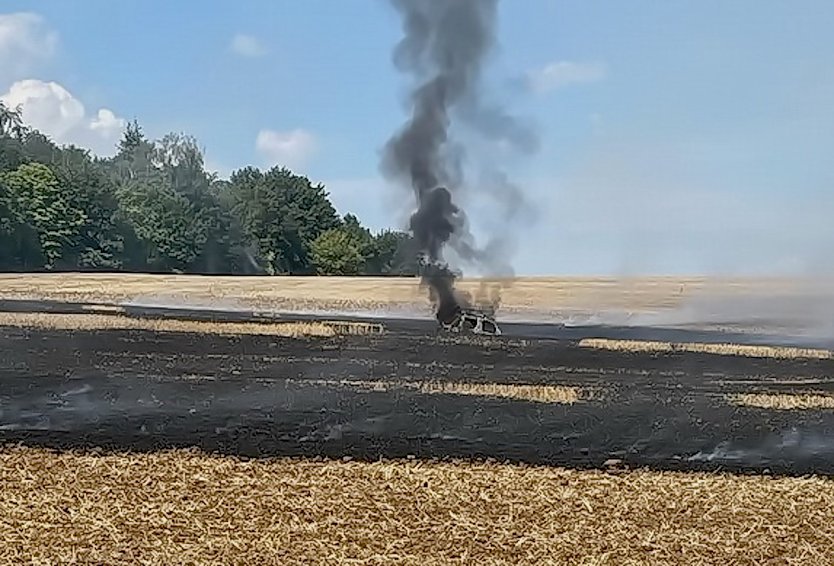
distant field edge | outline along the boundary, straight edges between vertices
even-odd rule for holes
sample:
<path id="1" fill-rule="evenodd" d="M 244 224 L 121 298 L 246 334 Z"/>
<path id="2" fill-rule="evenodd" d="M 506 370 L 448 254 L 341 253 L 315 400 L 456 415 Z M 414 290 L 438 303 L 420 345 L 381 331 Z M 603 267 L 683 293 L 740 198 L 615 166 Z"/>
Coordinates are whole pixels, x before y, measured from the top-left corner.
<path id="1" fill-rule="evenodd" d="M 192 279 L 281 280 L 312 281 L 317 280 L 348 281 L 367 281 L 371 280 L 390 281 L 402 280 L 412 282 L 421 280 L 419 276 L 383 275 L 330 276 L 311 274 L 280 274 L 272 275 L 177 273 L 113 272 L 58 271 L 44 271 L 42 272 L 0 272 L 0 282 L 4 279 L 39 278 L 70 278 L 93 279 L 129 278 L 142 279 Z M 660 281 L 671 282 L 738 282 L 742 283 L 781 282 L 802 282 L 821 281 L 816 277 L 731 275 L 687 274 L 661 274 L 647 273 L 631 275 L 562 274 L 546 275 L 492 276 L 481 277 L 461 276 L 460 281 L 552 282 L 557 281 L 584 282 Z"/>

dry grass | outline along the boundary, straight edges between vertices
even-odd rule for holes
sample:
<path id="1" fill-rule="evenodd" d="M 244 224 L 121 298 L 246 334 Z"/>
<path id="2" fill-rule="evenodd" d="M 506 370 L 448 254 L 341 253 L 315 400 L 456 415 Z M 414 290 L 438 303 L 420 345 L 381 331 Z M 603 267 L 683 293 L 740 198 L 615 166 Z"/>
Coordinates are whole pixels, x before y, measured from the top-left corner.
<path id="1" fill-rule="evenodd" d="M 237 322 L 209 322 L 135 318 L 113 315 L 79 314 L 9 313 L 0 313 L 0 326 L 8 326 L 30 328 L 43 328 L 59 330 L 147 330 L 159 332 L 177 332 L 234 335 L 267 335 L 289 337 L 328 337 L 347 334 L 367 334 L 381 332 L 380 325 L 362 323 L 322 322 L 243 323 Z"/>
<path id="2" fill-rule="evenodd" d="M 427 394 L 442 394 L 465 395 L 493 398 L 502 398 L 544 403 L 573 404 L 588 396 L 587 392 L 583 392 L 580 388 L 569 386 L 459 382 L 384 381 L 340 380 L 304 380 L 296 383 L 318 385 L 332 387 L 343 387 L 371 391 L 414 390 Z"/>
<path id="3" fill-rule="evenodd" d="M 720 355 L 739 356 L 764 358 L 799 359 L 832 359 L 833 355 L 831 351 L 819 349 L 788 347 L 729 344 L 693 343 L 676 343 L 660 341 L 625 340 L 616 340 L 596 338 L 587 338 L 580 341 L 580 347 L 601 349 L 617 351 L 670 353 L 675 352 L 703 353 Z"/>
<path id="4" fill-rule="evenodd" d="M 57 454 L 35 449 L 0 450 L 0 562 L 7 564 L 252 564 L 482 565 L 649 564 L 800 564 L 810 566 L 831 564 L 834 541 L 834 481 L 820 478 L 774 478 L 636 471 L 612 473 L 497 464 L 393 462 L 372 463 L 292 460 L 245 461 L 187 451 L 132 455 Z"/>
<path id="5" fill-rule="evenodd" d="M 0 276 L 0 298 L 46 299 L 85 302 L 121 302 L 140 299 L 150 302 L 249 306 L 260 308 L 291 309 L 325 308 L 332 309 L 361 309 L 405 306 L 427 308 L 426 294 L 416 278 L 260 277 L 126 274 L 7 274 Z M 495 279 L 462 281 L 459 286 L 476 297 L 500 294 L 504 311 L 555 309 L 562 311 L 598 311 L 614 309 L 642 312 L 676 308 L 696 295 L 719 293 L 723 296 L 769 296 L 775 293 L 792 293 L 799 283 L 778 279 L 741 279 L 727 280 L 698 277 L 584 278 L 580 277 Z"/>
<path id="6" fill-rule="evenodd" d="M 805 410 L 834 409 L 834 396 L 826 394 L 737 394 L 728 396 L 728 400 L 735 405 L 759 408 L 785 410 Z"/>
<path id="7" fill-rule="evenodd" d="M 579 388 L 569 386 L 481 383 L 452 383 L 438 382 L 421 384 L 420 391 L 427 393 L 436 393 L 477 396 L 512 399 L 546 403 L 574 404 L 580 400 L 580 392 Z"/>

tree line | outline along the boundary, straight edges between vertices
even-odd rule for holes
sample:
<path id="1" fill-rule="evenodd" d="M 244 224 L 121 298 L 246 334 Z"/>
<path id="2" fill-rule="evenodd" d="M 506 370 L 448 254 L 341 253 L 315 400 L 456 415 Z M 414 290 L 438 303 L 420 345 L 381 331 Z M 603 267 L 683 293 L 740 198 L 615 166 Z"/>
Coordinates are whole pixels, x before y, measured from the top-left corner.
<path id="1" fill-rule="evenodd" d="M 235 171 L 226 181 L 206 171 L 202 151 L 193 137 L 172 133 L 152 142 L 136 121 L 128 124 L 113 157 L 102 158 L 74 145 L 58 146 L 45 135 L 23 123 L 19 110 L 0 105 L 0 271 L 111 271 L 234 274 L 320 274 L 325 275 L 416 274 L 420 266 L 409 234 L 391 230 L 372 233 L 352 213 L 341 217 L 329 199 L 325 187 L 280 166 L 265 171 L 249 166 Z"/>

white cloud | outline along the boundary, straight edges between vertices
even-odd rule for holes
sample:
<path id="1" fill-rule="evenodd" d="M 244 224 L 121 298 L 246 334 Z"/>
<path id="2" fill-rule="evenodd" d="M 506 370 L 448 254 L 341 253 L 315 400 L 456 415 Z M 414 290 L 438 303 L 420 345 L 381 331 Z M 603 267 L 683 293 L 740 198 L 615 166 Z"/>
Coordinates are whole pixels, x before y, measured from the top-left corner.
<path id="1" fill-rule="evenodd" d="M 12 85 L 9 91 L 0 97 L 5 104 L 11 108 L 22 106 L 24 122 L 56 138 L 56 140 L 63 141 L 68 132 L 77 127 L 84 119 L 85 110 L 82 104 L 65 89 L 60 85 L 54 82 L 45 82 L 38 80 L 31 79 L 16 82 Z"/>
<path id="2" fill-rule="evenodd" d="M 21 106 L 24 122 L 51 137 L 55 142 L 65 144 L 71 143 L 88 148 L 100 155 L 112 154 L 126 122 L 108 109 L 99 109 L 94 116 L 87 115 L 84 105 L 60 84 L 33 79 L 14 82 L 8 92 L 0 96 L 0 101 L 11 107 Z"/>
<path id="3" fill-rule="evenodd" d="M 263 129 L 258 134 L 256 140 L 256 149 L 265 160 L 271 165 L 280 165 L 290 167 L 299 167 L 303 166 L 316 149 L 316 141 L 314 135 L 303 129 L 296 129 L 285 132 Z"/>
<path id="4" fill-rule="evenodd" d="M 235 53 L 242 56 L 251 58 L 258 57 L 265 55 L 267 51 L 265 47 L 260 40 L 253 36 L 244 34 L 236 34 L 233 38 L 230 45 L 231 50 Z"/>
<path id="5" fill-rule="evenodd" d="M 527 75 L 527 84 L 529 89 L 537 93 L 546 93 L 574 84 L 596 82 L 605 78 L 606 72 L 605 66 L 600 63 L 557 61 L 546 65 L 541 68 L 530 71 Z"/>
<path id="6" fill-rule="evenodd" d="M 111 110 L 102 108 L 98 110 L 96 117 L 90 123 L 90 129 L 96 132 L 103 137 L 108 138 L 114 137 L 118 138 L 126 125 L 126 121 L 116 116 Z"/>
<path id="7" fill-rule="evenodd" d="M 47 28 L 42 17 L 33 13 L 11 13 L 9 14 L 0 14 L 0 81 L 10 81 L 31 70 L 33 65 L 49 58 L 55 51 L 58 41 L 57 34 Z"/>

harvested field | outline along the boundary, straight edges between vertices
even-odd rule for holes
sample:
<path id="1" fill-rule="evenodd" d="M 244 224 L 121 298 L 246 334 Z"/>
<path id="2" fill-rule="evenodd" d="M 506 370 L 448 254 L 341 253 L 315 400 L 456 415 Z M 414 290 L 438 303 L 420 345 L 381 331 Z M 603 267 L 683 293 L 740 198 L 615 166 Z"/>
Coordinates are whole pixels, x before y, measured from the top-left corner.
<path id="1" fill-rule="evenodd" d="M 834 353 L 828 350 L 808 348 L 730 344 L 694 343 L 675 343 L 660 341 L 630 340 L 616 340 L 593 338 L 584 338 L 579 343 L 580 347 L 626 352 L 654 352 L 661 353 L 680 352 L 703 353 L 707 354 L 764 358 L 799 359 L 805 358 L 814 359 L 832 359 Z"/>
<path id="2" fill-rule="evenodd" d="M 158 332 L 170 332 L 239 335 L 266 335 L 290 337 L 331 337 L 344 334 L 367 334 L 381 332 L 381 325 L 367 323 L 319 322 L 242 323 L 234 322 L 211 322 L 176 320 L 131 318 L 117 315 L 16 313 L 0 313 L 0 326 L 28 328 L 44 328 L 60 330 L 146 330 Z"/>
<path id="3" fill-rule="evenodd" d="M 0 530 L 0 563 L 52 563 L 70 559 L 81 563 L 216 564 L 754 564 L 769 563 L 828 564 L 834 537 L 830 514 L 834 499 L 834 413 L 819 400 L 834 395 L 834 360 L 822 350 L 694 344 L 676 336 L 669 341 L 585 341 L 508 335 L 497 338 L 437 335 L 431 325 L 405 324 L 383 333 L 311 323 L 205 322 L 137 318 L 113 314 L 0 314 L 0 447 Z M 732 475 L 728 472 L 766 473 L 758 476 Z"/>
<path id="4" fill-rule="evenodd" d="M 747 393 L 730 396 L 729 400 L 736 405 L 768 409 L 789 410 L 834 409 L 834 395 L 812 394 L 759 394 Z"/>
<path id="5" fill-rule="evenodd" d="M 37 299 L 76 302 L 113 302 L 134 301 L 168 304 L 205 304 L 276 309 L 326 309 L 357 310 L 405 307 L 421 309 L 428 313 L 426 295 L 417 278 L 331 277 L 254 277 L 127 274 L 62 274 L 0 275 L 0 299 Z M 459 285 L 477 298 L 499 293 L 503 312 L 562 311 L 594 312 L 616 310 L 638 313 L 674 309 L 694 298 L 715 296 L 748 298 L 800 295 L 809 291 L 805 282 L 782 279 L 712 279 L 701 277 L 585 278 L 578 277 L 539 278 L 464 280 Z"/>
<path id="6" fill-rule="evenodd" d="M 4 563 L 32 563 L 179 564 L 502 564 L 735 564 L 794 563 L 812 566 L 830 564 L 834 533 L 834 481 L 826 479 L 750 477 L 716 474 L 633 471 L 611 473 L 492 463 L 389 461 L 371 463 L 285 459 L 244 461 L 185 450 L 136 455 L 69 452 L 57 454 L 45 450 L 9 448 L 0 453 L 0 559 Z"/>

